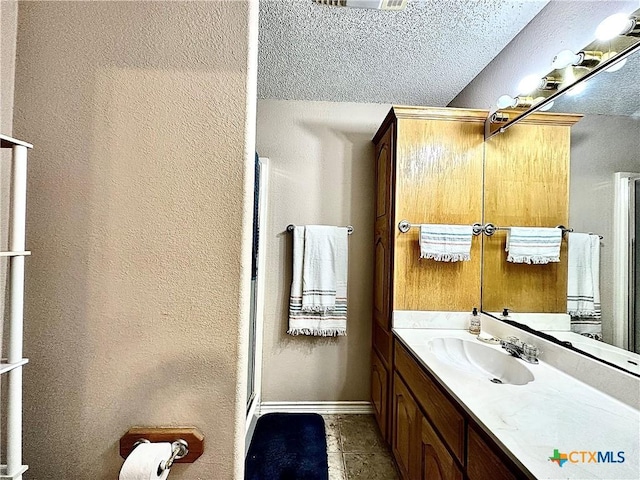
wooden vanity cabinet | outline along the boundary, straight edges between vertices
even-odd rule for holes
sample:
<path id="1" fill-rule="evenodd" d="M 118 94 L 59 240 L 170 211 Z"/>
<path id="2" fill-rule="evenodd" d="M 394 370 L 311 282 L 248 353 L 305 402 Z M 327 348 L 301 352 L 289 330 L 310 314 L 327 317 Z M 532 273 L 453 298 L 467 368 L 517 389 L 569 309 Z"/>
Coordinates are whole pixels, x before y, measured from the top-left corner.
<path id="1" fill-rule="evenodd" d="M 388 441 L 389 423 L 389 406 L 391 395 L 391 373 L 393 340 L 391 330 L 391 274 L 392 254 L 391 227 L 393 207 L 393 199 L 392 194 L 394 181 L 395 145 L 395 126 L 391 123 L 378 140 L 375 149 L 376 183 L 376 214 L 374 232 L 374 289 L 372 343 L 372 402 L 376 419 L 383 437 Z"/>
<path id="2" fill-rule="evenodd" d="M 415 228 L 406 233 L 399 232 L 398 224 L 403 218 L 412 223 L 472 224 L 481 221 L 482 201 L 483 124 L 486 111 L 440 108 L 393 107 L 373 139 L 375 147 L 376 188 L 374 242 L 374 289 L 372 335 L 372 399 L 378 424 L 385 439 L 390 442 L 393 377 L 393 355 L 392 316 L 393 310 L 469 311 L 480 305 L 481 238 L 476 237 L 472 243 L 472 261 L 452 263 L 421 260 L 418 243 L 419 229 Z"/>
<path id="3" fill-rule="evenodd" d="M 417 479 L 422 480 L 462 480 L 463 476 L 462 471 L 438 436 L 434 428 L 426 418 L 422 415 L 420 428 L 418 464 L 420 468 Z"/>
<path id="4" fill-rule="evenodd" d="M 371 375 L 371 401 L 375 416 L 383 438 L 387 438 L 388 415 L 389 407 L 388 403 L 390 392 L 390 385 L 388 369 L 383 363 L 376 351 L 372 352 Z"/>
<path id="5" fill-rule="evenodd" d="M 406 386 L 398 375 L 394 373 L 393 408 L 393 422 L 394 428 L 391 437 L 391 447 L 396 463 L 404 478 L 416 478 L 413 474 L 415 470 L 415 450 L 417 446 L 416 437 L 419 427 L 420 416 L 418 407 L 416 402 Z"/>
<path id="6" fill-rule="evenodd" d="M 402 478 L 408 480 L 510 480 L 533 478 L 528 472 L 523 472 L 507 457 L 469 416 L 456 401 L 447 394 L 439 383 L 420 365 L 403 345 L 396 341 L 393 386 L 391 448 Z"/>
<path id="7" fill-rule="evenodd" d="M 394 377 L 393 410 L 394 428 L 392 434 L 392 451 L 403 479 L 436 480 L 462 480 L 462 472 L 445 446 L 436 433 L 432 425 L 422 413 L 415 399 L 399 375 L 395 372 Z"/>
<path id="8" fill-rule="evenodd" d="M 401 234 L 398 228 L 399 221 L 406 220 L 412 224 L 444 224 L 467 225 L 490 222 L 499 227 L 567 225 L 568 207 L 568 178 L 570 126 L 580 119 L 580 115 L 535 114 L 488 141 L 484 142 L 484 122 L 488 112 L 483 110 L 393 106 L 374 137 L 376 181 L 374 248 L 374 289 L 372 333 L 372 399 L 377 422 L 386 441 L 392 443 L 393 353 L 392 318 L 394 311 L 435 311 L 470 312 L 474 306 L 500 313 L 505 306 L 515 311 L 560 312 L 566 307 L 566 241 L 561 250 L 561 263 L 549 265 L 525 265 L 506 262 L 505 246 L 506 230 L 499 230 L 491 237 L 473 237 L 470 262 L 442 262 L 420 259 L 418 227 Z M 440 432 L 459 455 L 460 446 L 444 427 Z"/>
<path id="9" fill-rule="evenodd" d="M 490 449 L 487 444 L 483 439 L 478 427 L 470 426 L 468 432 L 468 456 L 467 471 L 469 480 L 483 480 L 487 479 L 496 480 L 515 480 L 523 477 L 519 477 L 513 471 L 506 467 L 500 456 Z"/>

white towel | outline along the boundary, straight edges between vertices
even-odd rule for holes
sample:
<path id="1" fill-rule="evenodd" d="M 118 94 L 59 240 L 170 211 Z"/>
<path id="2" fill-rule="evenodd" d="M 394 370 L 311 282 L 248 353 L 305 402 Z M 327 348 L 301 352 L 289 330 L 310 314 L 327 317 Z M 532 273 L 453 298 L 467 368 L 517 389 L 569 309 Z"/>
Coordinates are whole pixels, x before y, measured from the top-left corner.
<path id="1" fill-rule="evenodd" d="M 511 227 L 507 234 L 506 246 L 505 250 L 508 252 L 507 261 L 514 263 L 543 264 L 560 261 L 560 249 L 562 238 L 562 230 L 558 228 L 516 227 Z"/>
<path id="2" fill-rule="evenodd" d="M 469 261 L 473 231 L 473 226 L 426 224 L 420 225 L 420 258 L 432 259 L 438 261 L 448 262 Z"/>
<path id="3" fill-rule="evenodd" d="M 346 335 L 347 301 L 348 246 L 346 227 L 336 227 L 312 225 L 294 227 L 293 254 L 293 275 L 289 308 L 289 328 L 287 333 L 294 335 L 302 334 L 324 336 Z"/>
<path id="4" fill-rule="evenodd" d="M 583 233 L 568 233 L 568 270 L 567 293 L 567 313 L 575 317 L 589 317 L 597 319 L 601 317 L 599 282 L 599 267 L 600 245 L 599 236 Z"/>

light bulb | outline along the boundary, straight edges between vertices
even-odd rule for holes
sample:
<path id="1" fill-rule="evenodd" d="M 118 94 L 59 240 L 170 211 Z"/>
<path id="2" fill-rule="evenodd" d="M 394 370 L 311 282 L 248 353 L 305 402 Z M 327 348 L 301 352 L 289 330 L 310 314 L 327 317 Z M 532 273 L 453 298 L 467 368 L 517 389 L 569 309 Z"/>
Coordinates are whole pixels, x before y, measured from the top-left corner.
<path id="1" fill-rule="evenodd" d="M 580 63 L 581 59 L 581 55 L 575 53 L 570 50 L 561 50 L 554 58 L 552 64 L 552 68 L 558 70 L 563 69 L 571 65 L 576 65 Z"/>
<path id="2" fill-rule="evenodd" d="M 623 58 L 623 59 L 618 61 L 614 63 L 609 67 L 604 70 L 607 72 L 612 73 L 617 71 L 624 67 L 627 61 L 627 58 Z"/>
<path id="3" fill-rule="evenodd" d="M 552 101 L 547 104 L 543 106 L 538 108 L 539 111 L 546 111 L 550 110 L 553 106 L 554 105 L 554 101 Z M 534 99 L 534 104 L 538 104 L 545 100 L 545 97 L 541 96 Z"/>
<path id="4" fill-rule="evenodd" d="M 623 35 L 633 29 L 634 24 L 634 20 L 630 18 L 628 14 L 620 13 L 608 17 L 600 23 L 595 32 L 596 38 L 601 41 L 607 41 L 619 35 Z"/>
<path id="5" fill-rule="evenodd" d="M 517 105 L 517 100 L 509 95 L 503 95 L 498 98 L 496 104 L 499 109 L 505 109 L 509 108 L 514 107 Z"/>
<path id="6" fill-rule="evenodd" d="M 540 88 L 542 81 L 539 75 L 532 74 L 534 75 L 529 75 L 523 78 L 518 85 L 518 89 L 519 93 L 526 94 L 530 93 Z"/>
<path id="7" fill-rule="evenodd" d="M 566 94 L 569 96 L 575 96 L 581 94 L 586 88 L 586 82 L 582 82 L 577 84 L 568 90 L 567 90 Z"/>
<path id="8" fill-rule="evenodd" d="M 539 109 L 541 111 L 546 111 L 550 110 L 553 106 L 554 105 L 554 101 L 552 101 L 550 102 Z"/>
<path id="9" fill-rule="evenodd" d="M 534 104 L 534 99 L 529 96 L 520 96 L 512 97 L 508 95 L 502 95 L 498 100 L 496 104 L 499 109 L 515 108 L 522 109 L 530 108 Z"/>

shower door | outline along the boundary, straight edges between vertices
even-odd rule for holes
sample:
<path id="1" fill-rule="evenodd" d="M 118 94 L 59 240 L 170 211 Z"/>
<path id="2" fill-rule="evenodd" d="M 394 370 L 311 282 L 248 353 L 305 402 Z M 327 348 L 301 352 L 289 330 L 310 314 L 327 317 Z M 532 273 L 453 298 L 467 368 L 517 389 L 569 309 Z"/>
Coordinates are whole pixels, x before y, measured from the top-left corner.
<path id="1" fill-rule="evenodd" d="M 635 178 L 631 189 L 630 216 L 629 214 L 630 229 L 631 260 L 630 305 L 630 343 L 630 350 L 640 354 L 640 240 L 640 178 Z"/>
<path id="2" fill-rule="evenodd" d="M 251 410 L 255 410 L 256 405 L 260 400 L 261 353 L 262 329 L 262 315 L 264 300 L 264 247 L 265 239 L 259 234 L 265 231 L 266 214 L 267 174 L 268 158 L 259 158 L 256 153 L 255 163 L 254 199 L 253 220 L 253 238 L 251 278 L 250 317 L 248 351 L 248 371 L 246 399 L 246 408 L 249 416 Z"/>

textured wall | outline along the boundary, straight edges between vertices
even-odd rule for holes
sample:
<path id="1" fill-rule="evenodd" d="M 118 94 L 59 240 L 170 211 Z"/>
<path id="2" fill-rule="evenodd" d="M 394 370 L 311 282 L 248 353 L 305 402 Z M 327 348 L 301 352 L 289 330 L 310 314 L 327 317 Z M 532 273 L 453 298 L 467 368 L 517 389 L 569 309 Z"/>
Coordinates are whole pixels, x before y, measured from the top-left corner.
<path id="1" fill-rule="evenodd" d="M 32 359 L 25 371 L 25 460 L 30 466 L 29 479 L 115 479 L 121 465 L 117 447 L 120 436 L 132 425 L 196 425 L 206 436 L 206 452 L 196 463 L 172 469 L 171 479 L 240 479 L 243 456 L 246 374 L 245 356 L 250 254 L 250 219 L 244 218 L 252 203 L 244 191 L 253 179 L 244 166 L 252 160 L 254 130 L 245 123 L 255 105 L 255 95 L 247 107 L 247 69 L 249 24 L 257 26 L 257 6 L 241 0 L 228 2 L 23 2 L 19 14 L 15 132 L 36 144 L 30 161 L 27 238 L 34 255 L 27 260 L 26 354 Z"/>
<path id="2" fill-rule="evenodd" d="M 374 167 L 372 138 L 389 109 L 390 105 L 266 100 L 260 100 L 258 104 L 258 128 L 257 145 L 260 155 L 270 158 L 270 174 L 266 263 L 266 286 L 264 324 L 263 401 L 326 401 L 369 400 L 372 289 L 373 274 Z M 348 323 L 347 337 L 321 338 L 287 335 L 287 310 L 291 279 L 292 236 L 284 231 L 289 223 L 300 224 L 354 225 L 355 232 L 349 238 Z"/>
<path id="3" fill-rule="evenodd" d="M 604 236 L 601 251 L 601 300 L 603 316 L 603 332 L 604 340 L 611 344 L 613 338 L 613 326 L 611 321 L 613 294 L 613 223 L 614 201 L 614 172 L 640 172 L 640 161 L 637 156 L 640 149 L 640 119 L 631 117 L 587 115 L 572 128 L 572 136 L 570 184 L 570 225 L 577 231 L 598 233 Z"/>
<path id="4" fill-rule="evenodd" d="M 17 19 L 18 2 L 11 0 L 2 0 L 0 3 L 0 131 L 4 134 L 11 134 L 12 127 L 14 84 L 15 58 Z"/>
<path id="5" fill-rule="evenodd" d="M 0 4 L 0 133 L 11 135 L 12 131 L 15 63 L 16 34 L 17 26 L 17 1 L 3 0 Z M 10 184 L 10 163 L 11 155 L 9 150 L 1 150 L 0 155 L 0 250 L 6 250 L 8 239 L 9 188 Z M 0 312 L 4 317 L 5 299 L 5 294 L 8 260 L 3 257 L 0 261 Z M 2 338 L 3 326 L 0 322 L 0 338 Z M 0 355 L 2 352 L 2 346 L 0 341 Z"/>

